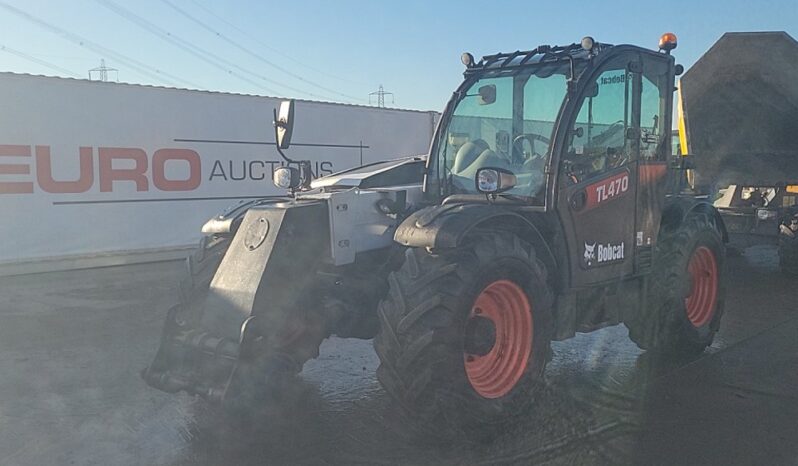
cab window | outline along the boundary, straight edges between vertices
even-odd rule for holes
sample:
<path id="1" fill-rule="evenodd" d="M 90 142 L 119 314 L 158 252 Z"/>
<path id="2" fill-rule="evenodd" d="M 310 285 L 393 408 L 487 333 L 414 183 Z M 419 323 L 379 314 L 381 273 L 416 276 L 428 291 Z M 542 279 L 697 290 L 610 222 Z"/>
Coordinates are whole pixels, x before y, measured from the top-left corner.
<path id="1" fill-rule="evenodd" d="M 589 85 L 574 123 L 570 129 L 569 141 L 564 159 L 564 173 L 576 183 L 595 175 L 621 166 L 633 158 L 632 144 L 626 137 L 627 129 L 632 126 L 632 75 L 624 66 L 616 69 L 608 69 L 601 73 L 594 82 Z"/>
<path id="2" fill-rule="evenodd" d="M 668 88 L 666 74 L 656 74 L 644 72 L 642 78 L 641 109 L 640 136 L 641 134 L 640 156 L 641 160 L 664 160 L 668 155 L 664 153 L 666 146 L 666 139 L 669 133 L 670 122 L 665 121 Z"/>

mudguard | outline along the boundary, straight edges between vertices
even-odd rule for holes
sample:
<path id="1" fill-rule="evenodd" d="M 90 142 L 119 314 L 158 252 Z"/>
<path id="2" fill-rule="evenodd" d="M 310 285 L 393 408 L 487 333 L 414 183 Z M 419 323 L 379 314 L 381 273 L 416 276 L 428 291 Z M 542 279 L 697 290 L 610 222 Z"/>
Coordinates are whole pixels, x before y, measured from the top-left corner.
<path id="1" fill-rule="evenodd" d="M 457 248 L 469 233 L 477 226 L 488 224 L 493 227 L 503 227 L 512 229 L 534 244 L 542 258 L 551 271 L 556 269 L 556 262 L 549 246 L 537 226 L 527 218 L 510 208 L 493 204 L 453 203 L 428 207 L 412 214 L 398 227 L 394 236 L 395 241 L 405 246 L 435 249 Z"/>
<path id="2" fill-rule="evenodd" d="M 694 196 L 672 196 L 667 199 L 662 216 L 662 225 L 666 227 L 680 225 L 691 212 L 700 212 L 707 213 L 714 216 L 716 222 L 721 231 L 723 242 L 727 243 L 729 239 L 725 223 L 717 209 L 711 204 L 708 198 L 704 199 L 697 198 Z"/>

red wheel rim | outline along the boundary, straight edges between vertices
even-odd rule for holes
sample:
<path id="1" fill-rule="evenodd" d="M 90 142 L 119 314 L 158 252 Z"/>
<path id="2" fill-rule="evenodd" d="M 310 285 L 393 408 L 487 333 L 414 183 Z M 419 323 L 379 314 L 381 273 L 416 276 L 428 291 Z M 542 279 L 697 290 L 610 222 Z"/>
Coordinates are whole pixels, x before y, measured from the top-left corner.
<path id="1" fill-rule="evenodd" d="M 526 294 L 521 287 L 509 280 L 498 280 L 488 285 L 476 299 L 468 319 L 481 318 L 489 319 L 495 327 L 495 341 L 489 352 L 481 356 L 465 353 L 464 358 L 465 371 L 472 387 L 482 397 L 492 399 L 499 398 L 510 392 L 524 374 L 532 352 L 533 334 L 532 309 Z"/>
<path id="2" fill-rule="evenodd" d="M 688 272 L 692 283 L 690 295 L 685 300 L 686 311 L 688 319 L 694 327 L 701 327 L 711 320 L 716 306 L 718 290 L 718 272 L 716 259 L 713 251 L 704 245 L 695 250 L 688 264 Z"/>

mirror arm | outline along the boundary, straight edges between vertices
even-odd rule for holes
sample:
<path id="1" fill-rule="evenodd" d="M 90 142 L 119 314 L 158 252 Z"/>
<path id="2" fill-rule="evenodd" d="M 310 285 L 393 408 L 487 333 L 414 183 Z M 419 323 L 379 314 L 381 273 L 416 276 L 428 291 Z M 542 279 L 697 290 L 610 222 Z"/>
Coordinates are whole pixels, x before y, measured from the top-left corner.
<path id="1" fill-rule="evenodd" d="M 273 115 L 274 119 L 273 121 L 275 140 L 275 145 L 280 156 L 288 163 L 295 163 L 297 162 L 289 158 L 285 155 L 278 142 L 278 129 L 284 124 L 278 120 L 277 114 L 277 110 L 273 108 Z"/>
<path id="2" fill-rule="evenodd" d="M 574 60 L 570 55 L 566 55 L 564 58 L 569 61 L 569 76 L 567 80 L 567 90 L 569 94 L 575 93 L 576 89 L 575 71 Z"/>
<path id="3" fill-rule="evenodd" d="M 282 150 L 278 141 L 278 129 L 284 126 L 284 123 L 278 120 L 277 109 L 273 109 L 273 121 L 275 141 L 275 146 L 280 156 L 284 159 L 287 164 L 295 164 L 299 165 L 300 179 L 300 189 L 309 189 L 312 180 L 310 160 L 296 161 L 288 157 Z"/>

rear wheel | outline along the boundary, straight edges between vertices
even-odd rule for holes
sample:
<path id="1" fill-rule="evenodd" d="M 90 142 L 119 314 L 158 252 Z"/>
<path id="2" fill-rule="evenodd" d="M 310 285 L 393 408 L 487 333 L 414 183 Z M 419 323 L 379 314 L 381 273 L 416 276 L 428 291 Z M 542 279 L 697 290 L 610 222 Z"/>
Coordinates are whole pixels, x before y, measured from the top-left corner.
<path id="1" fill-rule="evenodd" d="M 710 345 L 719 327 L 724 305 L 723 294 L 725 250 L 720 231 L 712 216 L 702 213 L 689 214 L 682 224 L 672 230 L 662 229 L 655 251 L 654 268 L 649 280 L 648 304 L 639 313 L 629 316 L 625 322 L 629 330 L 630 338 L 642 348 L 667 353 L 695 354 L 701 352 Z"/>
<path id="2" fill-rule="evenodd" d="M 536 259 L 534 249 L 515 235 L 501 231 L 474 236 L 467 246 L 440 254 L 431 254 L 421 249 L 408 249 L 403 267 L 389 277 L 390 292 L 379 308 L 381 330 L 374 341 L 381 364 L 377 373 L 380 382 L 405 410 L 435 433 L 462 433 L 469 437 L 483 438 L 494 434 L 497 427 L 520 415 L 532 400 L 535 389 L 540 382 L 549 352 L 552 324 L 551 310 L 552 292 L 547 282 L 545 266 Z"/>

